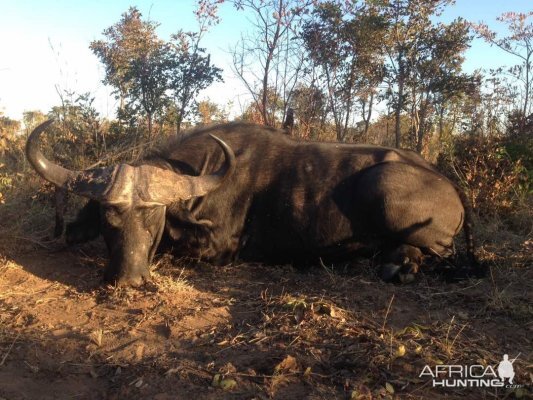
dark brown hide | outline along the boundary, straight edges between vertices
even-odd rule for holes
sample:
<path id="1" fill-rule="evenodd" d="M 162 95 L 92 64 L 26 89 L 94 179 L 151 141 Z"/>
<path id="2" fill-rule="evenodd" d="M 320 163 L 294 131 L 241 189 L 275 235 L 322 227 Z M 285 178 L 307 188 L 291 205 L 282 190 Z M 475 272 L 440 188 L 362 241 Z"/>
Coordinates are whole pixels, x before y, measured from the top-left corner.
<path id="1" fill-rule="evenodd" d="M 240 259 L 273 262 L 315 262 L 319 259 L 345 260 L 364 250 L 407 244 L 444 254 L 449 254 L 453 237 L 461 227 L 463 208 L 453 185 L 415 152 L 373 146 L 332 143 L 300 142 L 287 137 L 277 130 L 248 124 L 234 123 L 198 131 L 189 135 L 169 151 L 160 153 L 153 159 L 164 160 L 183 173 L 200 173 L 207 157 L 210 170 L 218 167 L 220 161 L 213 154 L 216 148 L 204 138 L 209 132 L 218 135 L 236 152 L 238 166 L 235 173 L 222 188 L 206 196 L 194 199 L 185 207 L 177 203 L 168 209 L 164 240 L 178 253 L 222 264 L 229 262 L 239 255 Z M 383 204 L 412 204 L 407 213 L 394 209 L 384 214 Z M 405 235 L 406 230 L 413 230 L 410 236 Z"/>
<path id="2" fill-rule="evenodd" d="M 237 165 L 234 172 L 221 186 L 205 195 L 168 204 L 161 225 L 164 229 L 160 248 L 170 249 L 178 255 L 198 258 L 218 264 L 225 264 L 236 258 L 273 263 L 292 262 L 298 264 L 315 263 L 321 258 L 325 261 L 349 260 L 357 254 L 379 251 L 390 253 L 392 262 L 405 259 L 410 271 L 417 271 L 417 254 L 437 254 L 443 256 L 451 254 L 454 237 L 460 230 L 465 218 L 465 211 L 456 188 L 415 152 L 375 146 L 333 143 L 303 142 L 292 139 L 279 130 L 245 123 L 232 123 L 197 130 L 168 145 L 161 151 L 139 162 L 136 167 L 151 166 L 182 175 L 198 176 L 219 171 L 224 162 L 224 155 L 208 135 L 214 134 L 221 138 L 234 151 Z M 117 231 L 118 237 L 129 229 L 126 225 L 146 224 L 146 216 L 129 214 L 121 220 L 130 222 Z M 123 253 L 124 242 L 108 234 L 106 240 L 111 252 Z M 81 237 L 78 226 L 71 229 L 71 236 Z M 105 237 L 107 226 L 103 221 L 102 228 Z M 104 205 L 100 212 L 107 212 Z M 110 218 L 104 214 L 102 220 Z"/>

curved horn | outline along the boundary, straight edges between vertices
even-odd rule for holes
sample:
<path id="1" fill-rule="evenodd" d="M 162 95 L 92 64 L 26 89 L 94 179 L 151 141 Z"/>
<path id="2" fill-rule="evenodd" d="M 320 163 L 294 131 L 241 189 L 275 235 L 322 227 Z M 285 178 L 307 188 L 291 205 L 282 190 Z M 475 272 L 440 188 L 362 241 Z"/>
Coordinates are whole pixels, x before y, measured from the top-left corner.
<path id="1" fill-rule="evenodd" d="M 53 122 L 53 118 L 36 127 L 31 133 L 26 144 L 26 156 L 32 166 L 40 176 L 59 187 L 72 191 L 79 195 L 98 200 L 102 199 L 105 195 L 113 178 L 115 167 L 104 168 L 82 171 L 73 171 L 62 167 L 48 160 L 42 153 L 39 148 L 39 142 L 40 136 Z"/>
<path id="2" fill-rule="evenodd" d="M 216 189 L 221 186 L 223 182 L 233 174 L 236 168 L 236 159 L 233 150 L 221 139 L 214 135 L 210 134 L 211 138 L 215 140 L 223 150 L 225 158 L 223 166 L 215 173 L 211 175 L 206 175 L 198 177 L 192 178 L 194 186 L 192 190 L 196 193 L 204 193 L 202 194 L 196 194 L 193 196 L 200 196 Z"/>
<path id="3" fill-rule="evenodd" d="M 179 174 L 175 172 L 150 165 L 141 165 L 136 167 L 125 164 L 96 169 L 80 171 L 71 171 L 53 163 L 44 157 L 39 148 L 39 139 L 41 134 L 54 120 L 48 120 L 33 130 L 28 139 L 26 146 L 26 156 L 33 167 L 43 178 L 56 185 L 79 195 L 101 201 L 114 202 L 149 202 L 159 204 L 169 204 L 178 200 L 184 200 L 204 195 L 218 188 L 236 170 L 236 159 L 232 149 L 223 141 L 214 135 L 210 135 L 221 147 L 225 156 L 225 160 L 221 168 L 216 173 L 197 177 Z"/>
<path id="4" fill-rule="evenodd" d="M 36 127 L 31 133 L 26 144 L 26 156 L 30 163 L 40 176 L 59 187 L 64 187 L 68 181 L 72 179 L 77 174 L 73 171 L 71 171 L 53 163 L 46 159 L 39 148 L 39 140 L 40 136 L 54 121 L 52 118 Z"/>
<path id="5" fill-rule="evenodd" d="M 136 168 L 136 185 L 139 195 L 143 201 L 152 202 L 162 204 L 168 204 L 180 200 L 187 200 L 193 197 L 198 197 L 203 196 L 220 187 L 227 178 L 233 174 L 236 168 L 236 160 L 235 155 L 231 148 L 222 140 L 214 135 L 210 135 L 219 145 L 223 150 L 225 158 L 223 165 L 217 172 L 209 175 L 196 176 L 182 175 L 172 171 L 148 165 L 142 165 Z"/>

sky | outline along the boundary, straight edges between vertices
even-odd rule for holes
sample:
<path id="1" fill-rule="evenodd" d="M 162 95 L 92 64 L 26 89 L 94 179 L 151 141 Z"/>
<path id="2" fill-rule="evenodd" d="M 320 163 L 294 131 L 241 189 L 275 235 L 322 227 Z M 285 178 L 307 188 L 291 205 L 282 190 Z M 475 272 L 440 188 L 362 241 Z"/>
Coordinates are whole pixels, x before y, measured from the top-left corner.
<path id="1" fill-rule="evenodd" d="M 197 23 L 193 15 L 196 0 L 0 0 L 0 112 L 14 119 L 21 119 L 24 110 L 38 110 L 48 112 L 52 106 L 60 104 L 58 91 L 69 90 L 79 93 L 90 91 L 96 98 L 94 105 L 103 117 L 113 118 L 116 105 L 111 89 L 102 84 L 104 73 L 103 67 L 89 49 L 90 42 L 102 38 L 102 31 L 120 20 L 121 15 L 131 6 L 136 6 L 145 17 L 160 23 L 158 33 L 164 40 L 179 29 L 188 30 L 197 30 Z M 222 21 L 207 32 L 201 44 L 211 55 L 212 62 L 223 69 L 224 82 L 215 84 L 200 94 L 200 99 L 209 99 L 222 105 L 232 100 L 234 109 L 239 109 L 249 98 L 244 87 L 231 71 L 231 59 L 228 53 L 230 46 L 236 43 L 242 34 L 250 30 L 250 24 L 245 14 L 238 12 L 229 4 L 223 4 L 219 12 Z M 460 16 L 472 22 L 485 21 L 493 30 L 500 31 L 496 19 L 501 13 L 509 11 L 525 12 L 533 9 L 532 0 L 457 0 L 436 21 L 449 22 Z M 514 64 L 513 57 L 477 38 L 465 55 L 464 71 L 470 72 L 478 68 L 491 68 Z"/>

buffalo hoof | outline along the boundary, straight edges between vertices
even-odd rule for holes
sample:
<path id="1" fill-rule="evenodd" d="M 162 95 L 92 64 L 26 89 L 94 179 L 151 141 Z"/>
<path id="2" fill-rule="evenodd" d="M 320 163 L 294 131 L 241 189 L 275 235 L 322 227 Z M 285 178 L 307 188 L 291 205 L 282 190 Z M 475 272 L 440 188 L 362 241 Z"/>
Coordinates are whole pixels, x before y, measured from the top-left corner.
<path id="1" fill-rule="evenodd" d="M 398 275 L 398 278 L 401 283 L 410 283 L 414 281 L 417 273 L 418 273 L 419 268 L 418 264 L 417 264 L 413 262 L 407 262 L 407 263 L 403 265 Z"/>
<path id="2" fill-rule="evenodd" d="M 399 281 L 403 284 L 405 284 L 412 283 L 415 279 L 415 275 L 413 274 L 399 274 L 398 277 Z"/>
<path id="3" fill-rule="evenodd" d="M 398 264 L 405 265 L 411 262 L 418 264 L 422 264 L 424 256 L 422 252 L 419 248 L 412 246 L 403 244 L 397 247 L 391 251 L 385 253 L 384 258 L 387 262 Z"/>
<path id="4" fill-rule="evenodd" d="M 380 266 L 379 277 L 386 282 L 391 282 L 395 280 L 400 271 L 402 267 L 400 265 L 389 263 L 385 264 L 384 264 Z"/>
<path id="5" fill-rule="evenodd" d="M 400 265 L 391 263 L 383 264 L 380 270 L 380 276 L 384 281 L 389 282 L 410 283 L 414 281 L 419 269 L 419 265 L 411 261 L 410 263 L 407 258 L 405 265 Z"/>

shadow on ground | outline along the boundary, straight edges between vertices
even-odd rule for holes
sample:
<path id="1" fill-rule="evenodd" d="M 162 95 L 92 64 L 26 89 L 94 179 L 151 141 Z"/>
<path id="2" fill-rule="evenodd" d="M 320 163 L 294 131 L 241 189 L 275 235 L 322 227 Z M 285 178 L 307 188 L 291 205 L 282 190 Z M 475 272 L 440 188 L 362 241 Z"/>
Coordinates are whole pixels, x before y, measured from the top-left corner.
<path id="1" fill-rule="evenodd" d="M 490 279 L 447 284 L 433 276 L 424 275 L 412 285 L 400 286 L 381 282 L 366 262 L 341 270 L 315 268 L 303 274 L 288 266 L 277 267 L 249 264 L 220 267 L 190 263 L 164 255 L 156 265 L 153 282 L 140 289 L 114 289 L 100 286 L 103 265 L 102 250 L 97 244 L 53 252 L 40 251 L 3 258 L 0 267 L 0 397 L 11 399 L 37 399 L 80 398 L 95 399 L 150 398 L 162 400 L 192 396 L 209 399 L 390 398 L 400 395 L 407 398 L 475 398 L 528 395 L 517 390 L 432 388 L 429 379 L 418 377 L 424 365 L 449 364 L 498 364 L 503 353 L 521 354 L 515 365 L 517 383 L 530 384 L 531 334 L 531 268 L 527 268 L 525 259 L 519 259 L 513 270 L 495 265 Z"/>

